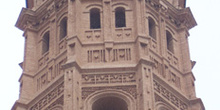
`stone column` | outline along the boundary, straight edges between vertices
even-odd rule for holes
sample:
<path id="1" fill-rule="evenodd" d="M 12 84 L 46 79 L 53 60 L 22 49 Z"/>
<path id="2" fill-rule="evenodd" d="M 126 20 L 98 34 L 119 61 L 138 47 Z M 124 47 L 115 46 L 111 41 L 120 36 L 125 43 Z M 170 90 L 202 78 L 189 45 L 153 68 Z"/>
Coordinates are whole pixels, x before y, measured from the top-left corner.
<path id="1" fill-rule="evenodd" d="M 136 34 L 137 36 L 141 35 L 141 36 L 145 34 L 146 34 L 146 26 L 142 24 L 145 24 L 145 19 L 146 21 L 145 14 L 145 8 L 146 10 L 145 5 L 145 0 L 135 0 L 134 3 L 135 6 L 133 7 L 135 7 L 133 13 L 134 11 L 134 16 L 136 23 L 135 21 L 134 26 L 136 29 Z"/>
<path id="2" fill-rule="evenodd" d="M 138 110 L 154 110 L 154 105 L 153 101 L 154 103 L 153 95 L 154 97 L 153 90 L 153 82 L 152 65 L 147 61 L 143 61 L 138 68 L 138 77 L 139 75 L 137 82 L 138 80 L 138 105 L 136 106 L 140 107 L 136 109 Z"/>
<path id="3" fill-rule="evenodd" d="M 28 26 L 28 28 L 27 27 L 24 34 L 25 38 L 25 51 L 24 61 L 22 65 L 23 71 L 22 75 L 19 81 L 20 81 L 20 96 L 19 100 L 26 101 L 27 101 L 33 96 L 35 88 L 34 88 L 33 84 L 34 84 L 33 80 L 33 76 L 34 76 L 36 71 L 37 71 L 38 66 L 37 56 L 37 48 L 36 50 L 37 44 L 37 35 L 35 31 L 30 28 L 32 26 Z"/>
<path id="4" fill-rule="evenodd" d="M 111 14 L 112 16 L 111 1 L 112 0 L 103 0 L 103 17 L 101 18 L 103 18 L 102 22 L 103 20 L 102 24 L 103 28 L 101 29 L 103 29 L 104 37 L 104 41 L 107 42 L 114 40 L 112 38 L 112 28 L 111 24 L 112 24 L 111 22 L 112 18 Z"/>
<path id="5" fill-rule="evenodd" d="M 71 63 L 64 65 L 65 70 L 64 77 L 64 110 L 80 110 L 80 104 L 81 106 L 80 102 L 81 98 L 80 99 L 81 94 L 81 90 L 79 85 L 80 77 L 79 73 L 77 69 L 74 65 L 75 65 L 74 63 Z"/>
<path id="6" fill-rule="evenodd" d="M 166 41 L 166 34 L 165 27 L 166 29 L 165 24 L 165 22 L 163 18 L 161 17 L 159 17 L 159 35 L 157 36 L 161 36 L 157 38 L 160 40 L 160 46 L 159 44 L 160 51 L 162 55 L 162 56 L 166 56 L 167 52 Z"/>

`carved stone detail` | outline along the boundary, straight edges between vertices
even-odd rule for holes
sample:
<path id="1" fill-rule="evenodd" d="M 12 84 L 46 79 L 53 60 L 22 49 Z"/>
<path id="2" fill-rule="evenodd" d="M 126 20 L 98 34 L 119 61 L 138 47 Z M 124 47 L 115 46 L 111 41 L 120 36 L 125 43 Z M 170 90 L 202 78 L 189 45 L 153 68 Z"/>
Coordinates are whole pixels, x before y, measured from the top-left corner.
<path id="1" fill-rule="evenodd" d="M 86 74 L 82 75 L 82 83 L 85 84 L 102 84 L 117 83 L 129 83 L 134 82 L 136 81 L 135 74 L 135 73 L 113 73 L 108 74 Z"/>
<path id="2" fill-rule="evenodd" d="M 135 85 L 130 85 L 132 86 L 121 86 L 107 87 L 83 87 L 82 90 L 82 99 L 86 99 L 89 95 L 97 91 L 107 89 L 105 90 L 110 89 L 122 90 L 130 94 L 136 99 L 137 98 L 137 94 L 136 87 Z"/>
<path id="3" fill-rule="evenodd" d="M 63 74 L 63 69 L 62 71 L 61 65 L 65 63 L 67 59 L 66 57 L 65 59 L 64 59 L 58 63 L 53 66 L 49 67 L 48 70 L 45 71 L 47 72 L 41 73 L 37 76 L 37 90 L 39 90 L 45 86 L 50 82 L 55 79 L 55 78 L 61 74 Z"/>
<path id="4" fill-rule="evenodd" d="M 168 51 L 167 59 L 169 60 L 170 64 L 177 68 L 179 68 L 179 63 L 178 59 L 175 55 Z"/>
<path id="5" fill-rule="evenodd" d="M 168 65 L 159 63 L 159 61 L 158 61 L 154 58 L 151 56 L 151 60 L 154 62 L 155 66 L 153 68 L 153 72 L 154 74 L 158 74 L 158 76 L 159 76 L 165 80 L 166 80 L 178 88 L 181 89 L 181 83 L 180 79 L 181 80 L 179 76 L 170 70 L 169 66 Z"/>
<path id="6" fill-rule="evenodd" d="M 180 81 L 180 77 L 176 76 L 177 75 L 172 72 L 169 72 L 169 77 L 168 81 L 169 81 L 175 85 L 176 87 L 181 88 Z"/>
<path id="7" fill-rule="evenodd" d="M 144 55 L 148 55 L 149 51 L 148 49 L 148 45 L 145 43 L 140 43 L 142 51 L 142 52 Z"/>
<path id="8" fill-rule="evenodd" d="M 65 49 L 66 51 L 67 43 L 66 39 L 62 39 L 59 43 L 59 52 L 63 52 Z"/>
<path id="9" fill-rule="evenodd" d="M 42 56 L 43 57 L 39 59 L 38 64 L 39 68 L 43 67 L 46 63 L 47 65 L 47 63 L 49 60 L 49 52 L 48 52 Z"/>
<path id="10" fill-rule="evenodd" d="M 85 31 L 85 36 L 86 34 L 87 41 L 102 41 L 102 38 L 101 33 L 102 35 L 101 30 L 95 29 L 97 30 L 89 30 Z"/>
<path id="11" fill-rule="evenodd" d="M 132 36 L 132 29 L 130 28 L 117 28 L 119 29 L 115 29 L 115 40 L 121 40 L 130 39 Z"/>
<path id="12" fill-rule="evenodd" d="M 157 1 L 152 0 L 145 2 L 150 5 L 148 6 L 150 6 L 154 9 L 158 11 L 159 9 L 160 11 L 158 12 L 162 12 L 165 16 L 166 14 L 167 19 L 173 24 L 177 27 L 180 27 L 181 23 L 179 19 L 178 21 L 178 19 L 171 16 L 172 15 L 168 15 L 168 13 L 167 13 L 169 9 L 165 6 L 164 6 Z"/>
<path id="13" fill-rule="evenodd" d="M 57 87 L 47 94 L 33 105 L 31 106 L 29 110 L 42 110 L 42 108 L 43 108 L 48 104 L 52 102 L 53 102 L 53 100 L 63 95 L 64 89 L 64 84 L 62 81 L 62 83 L 57 86 Z"/>
<path id="14" fill-rule="evenodd" d="M 131 60 L 131 49 L 129 48 L 125 48 L 127 49 L 113 49 L 113 61 L 112 59 L 113 62 L 118 61 L 127 61 Z"/>
<path id="15" fill-rule="evenodd" d="M 157 93 L 161 95 L 162 97 L 166 99 L 173 104 L 178 108 L 180 108 L 180 110 L 187 110 L 188 107 L 186 103 L 185 103 L 172 93 L 164 87 L 154 80 L 154 89 L 156 92 Z M 156 101 L 162 101 L 157 99 L 156 99 Z"/>
<path id="16" fill-rule="evenodd" d="M 33 22 L 31 23 L 32 27 L 36 27 L 42 24 L 49 19 L 54 12 L 58 12 L 60 9 L 66 5 L 67 5 L 67 0 L 58 0 L 60 1 L 56 2 L 55 1 L 44 10 L 44 13 L 42 17 L 37 20 L 37 22 Z"/>
<path id="17" fill-rule="evenodd" d="M 61 97 L 47 107 L 45 110 L 63 110 L 64 101 L 64 97 L 62 95 Z"/>
<path id="18" fill-rule="evenodd" d="M 98 63 L 101 62 L 105 62 L 105 50 L 89 50 L 87 51 L 88 55 L 88 62 Z"/>

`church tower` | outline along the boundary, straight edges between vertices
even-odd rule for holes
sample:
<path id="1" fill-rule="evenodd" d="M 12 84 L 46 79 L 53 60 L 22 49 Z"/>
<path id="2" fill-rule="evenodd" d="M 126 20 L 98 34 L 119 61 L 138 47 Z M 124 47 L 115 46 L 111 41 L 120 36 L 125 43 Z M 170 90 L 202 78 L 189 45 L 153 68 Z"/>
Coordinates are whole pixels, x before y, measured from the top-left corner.
<path id="1" fill-rule="evenodd" d="M 189 8 L 185 7 L 186 0 L 26 0 L 26 8 L 23 8 L 17 21 L 16 26 L 24 32 L 25 42 L 24 61 L 19 65 L 23 68 L 23 72 L 19 80 L 20 84 L 20 94 L 19 98 L 15 103 L 11 110 L 205 110 L 201 99 L 196 97 L 194 83 L 195 79 L 193 75 L 192 70 L 194 63 L 190 58 L 188 43 L 189 30 L 195 26 L 196 22 Z"/>

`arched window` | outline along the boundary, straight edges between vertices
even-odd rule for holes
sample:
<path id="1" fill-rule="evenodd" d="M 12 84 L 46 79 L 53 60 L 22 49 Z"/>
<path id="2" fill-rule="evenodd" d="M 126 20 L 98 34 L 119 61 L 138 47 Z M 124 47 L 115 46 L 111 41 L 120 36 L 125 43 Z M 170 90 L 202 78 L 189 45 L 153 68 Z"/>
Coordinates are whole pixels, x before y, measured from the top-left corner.
<path id="1" fill-rule="evenodd" d="M 166 38 L 167 44 L 167 48 L 170 52 L 174 53 L 173 40 L 172 34 L 168 31 L 166 31 Z"/>
<path id="2" fill-rule="evenodd" d="M 43 54 L 49 51 L 49 45 L 50 35 L 49 31 L 45 33 L 42 40 L 42 54 Z"/>
<path id="3" fill-rule="evenodd" d="M 62 19 L 60 23 L 60 40 L 66 37 L 67 35 L 67 18 L 66 17 Z"/>
<path id="4" fill-rule="evenodd" d="M 153 37 L 151 38 L 156 39 L 156 26 L 155 21 L 151 18 L 148 19 L 149 33 L 150 37 Z"/>
<path id="5" fill-rule="evenodd" d="M 115 97 L 104 97 L 102 98 L 101 98 L 94 102 L 92 106 L 92 110 L 128 110 L 127 104 L 123 99 Z"/>
<path id="6" fill-rule="evenodd" d="M 96 8 L 94 8 L 90 10 L 90 28 L 93 29 L 97 29 L 101 28 L 100 14 L 100 10 Z"/>
<path id="7" fill-rule="evenodd" d="M 116 28 L 119 27 L 126 27 L 126 20 L 125 9 L 121 7 L 117 8 L 115 10 L 115 24 Z"/>

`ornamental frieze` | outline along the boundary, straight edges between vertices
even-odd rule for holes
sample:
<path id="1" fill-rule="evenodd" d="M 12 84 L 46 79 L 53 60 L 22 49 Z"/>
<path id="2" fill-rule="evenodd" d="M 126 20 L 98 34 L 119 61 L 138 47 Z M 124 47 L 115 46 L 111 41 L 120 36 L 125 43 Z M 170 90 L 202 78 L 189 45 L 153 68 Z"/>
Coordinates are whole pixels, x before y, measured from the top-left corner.
<path id="1" fill-rule="evenodd" d="M 162 99 L 165 99 L 172 103 L 172 104 L 178 108 L 180 108 L 180 110 L 187 110 L 188 108 L 187 104 L 185 103 L 181 100 L 175 95 L 168 90 L 160 84 L 154 80 L 154 91 L 155 89 L 156 93 L 161 94 L 159 95 L 163 98 L 159 100 L 157 98 L 156 101 L 162 101 Z"/>
<path id="2" fill-rule="evenodd" d="M 82 75 L 82 83 L 85 84 L 108 84 L 123 83 L 131 83 L 136 81 L 135 74 L 136 73 L 110 73 L 108 74 L 86 74 Z"/>
<path id="3" fill-rule="evenodd" d="M 31 106 L 29 110 L 42 110 L 42 108 L 43 108 L 48 105 L 48 104 L 52 102 L 57 98 L 63 95 L 64 89 L 64 83 L 63 82 L 60 84 L 45 96 L 38 101 L 32 106 Z"/>
<path id="4" fill-rule="evenodd" d="M 86 99 L 89 95 L 97 91 L 104 90 L 109 90 L 107 89 L 111 90 L 115 89 L 116 90 L 121 90 L 126 92 L 133 96 L 136 100 L 137 96 L 136 86 L 134 85 L 130 85 L 128 86 L 120 86 L 106 87 L 83 87 L 82 90 L 82 99 Z"/>

